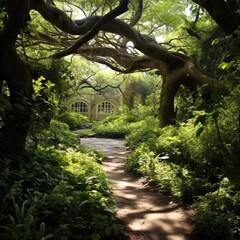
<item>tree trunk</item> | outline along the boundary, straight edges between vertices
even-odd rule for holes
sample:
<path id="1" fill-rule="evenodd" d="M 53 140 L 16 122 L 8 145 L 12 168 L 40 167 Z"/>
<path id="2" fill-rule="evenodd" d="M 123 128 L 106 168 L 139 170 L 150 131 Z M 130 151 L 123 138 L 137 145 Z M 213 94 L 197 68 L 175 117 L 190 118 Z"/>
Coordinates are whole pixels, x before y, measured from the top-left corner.
<path id="1" fill-rule="evenodd" d="M 210 15 L 215 21 L 222 29 L 227 35 L 233 34 L 235 30 L 237 30 L 240 24 L 240 17 L 239 12 L 240 4 L 238 0 L 224 1 L 226 0 L 194 0 L 192 1 L 196 3 L 207 10 Z"/>
<path id="2" fill-rule="evenodd" d="M 6 1 L 8 17 L 4 25 L 3 29 L 0 33 L 0 64 L 1 68 L 0 73 L 1 74 L 0 78 L 6 82 L 9 89 L 11 107 L 5 110 L 3 118 L 3 126 L 0 130 L 0 156 L 14 157 L 14 165 L 17 165 L 16 160 L 21 158 L 16 158 L 16 156 L 20 156 L 24 153 L 27 135 L 31 116 L 32 98 L 33 89 L 32 86 L 32 79 L 25 66 L 19 57 L 16 50 L 16 46 L 15 46 L 17 37 L 24 25 L 29 19 L 29 13 L 30 7 L 29 0 L 10 0 Z"/>
<path id="3" fill-rule="evenodd" d="M 30 75 L 26 69 L 24 64 L 18 56 L 16 51 L 15 44 L 15 40 L 14 40 L 7 36 L 7 34 L 3 34 L 0 38 L 0 64 L 2 68 L 1 75 L 6 82 L 10 92 L 10 98 L 11 108 L 5 110 L 4 119 L 3 118 L 4 123 L 3 127 L 0 133 L 0 152 L 1 156 L 11 156 L 22 155 L 24 152 L 27 134 L 31 116 L 32 98 L 33 89 L 32 88 L 32 80 Z"/>
<path id="4" fill-rule="evenodd" d="M 160 96 L 160 107 L 159 114 L 160 126 L 163 127 L 171 124 L 175 124 L 176 118 L 176 112 L 174 106 L 174 100 L 177 93 L 181 85 L 189 89 L 192 93 L 197 90 L 197 86 L 201 86 L 209 82 L 207 89 L 210 91 L 214 89 L 222 93 L 225 91 L 225 87 L 220 85 L 216 80 L 212 79 L 205 75 L 200 73 L 200 71 L 194 63 L 190 61 L 186 61 L 185 66 L 181 68 L 175 68 L 174 71 L 170 71 L 166 72 L 163 78 L 162 90 Z"/>
<path id="5" fill-rule="evenodd" d="M 171 82 L 167 80 L 165 80 L 164 82 L 163 80 L 162 88 L 160 96 L 160 105 L 159 114 L 160 126 L 163 127 L 173 123 L 175 121 L 176 115 L 174 111 L 174 99 L 177 92 L 179 86 L 176 85 L 175 82 Z"/>

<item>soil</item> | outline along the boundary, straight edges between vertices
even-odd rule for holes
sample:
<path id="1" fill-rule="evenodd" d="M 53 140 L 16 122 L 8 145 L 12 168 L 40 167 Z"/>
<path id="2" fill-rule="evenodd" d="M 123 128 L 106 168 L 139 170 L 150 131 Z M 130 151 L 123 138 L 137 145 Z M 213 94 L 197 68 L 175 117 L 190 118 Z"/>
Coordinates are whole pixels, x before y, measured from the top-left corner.
<path id="1" fill-rule="evenodd" d="M 125 145 L 125 140 L 103 138 L 81 138 L 81 143 L 91 148 L 100 150 L 107 156 L 102 166 L 111 182 L 113 194 L 116 202 L 116 210 L 117 216 L 124 225 L 125 227 L 124 234 L 124 238 L 118 238 L 122 240 L 125 238 L 132 240 L 187 240 L 192 230 L 192 228 L 190 220 L 193 214 L 192 211 L 176 204 L 168 197 L 160 195 L 155 189 L 154 186 L 150 186 L 145 179 L 136 177 L 125 169 L 125 161 L 129 153 Z"/>

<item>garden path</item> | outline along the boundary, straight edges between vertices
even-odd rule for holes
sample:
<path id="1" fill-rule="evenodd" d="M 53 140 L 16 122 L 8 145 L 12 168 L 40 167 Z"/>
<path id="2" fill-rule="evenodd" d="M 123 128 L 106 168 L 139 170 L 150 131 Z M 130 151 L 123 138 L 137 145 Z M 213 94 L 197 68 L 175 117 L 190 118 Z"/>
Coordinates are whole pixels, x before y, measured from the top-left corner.
<path id="1" fill-rule="evenodd" d="M 159 194 L 151 187 L 142 178 L 138 178 L 126 171 L 124 165 L 126 157 L 129 154 L 125 146 L 125 140 L 102 138 L 81 138 L 81 143 L 93 149 L 97 149 L 103 152 L 107 157 L 103 164 L 103 168 L 106 172 L 111 184 L 114 197 L 116 201 L 116 208 L 117 216 L 126 226 L 125 236 L 126 234 L 130 240 L 187 240 L 191 230 L 191 225 L 189 221 L 189 218 L 192 214 L 190 210 L 186 210 L 174 203 L 168 198 Z"/>

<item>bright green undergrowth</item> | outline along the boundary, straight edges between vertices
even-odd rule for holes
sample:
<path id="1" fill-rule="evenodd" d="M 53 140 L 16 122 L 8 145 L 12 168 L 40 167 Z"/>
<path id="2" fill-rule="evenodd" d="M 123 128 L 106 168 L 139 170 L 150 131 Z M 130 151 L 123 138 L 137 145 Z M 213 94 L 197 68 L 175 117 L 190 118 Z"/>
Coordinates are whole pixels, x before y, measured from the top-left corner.
<path id="1" fill-rule="evenodd" d="M 112 115 L 108 116 L 107 118 L 102 121 L 104 122 L 96 123 L 94 124 L 93 129 L 97 136 L 101 137 L 118 138 L 123 138 L 128 134 L 130 133 L 132 124 L 136 121 L 136 118 L 134 116 L 125 114 L 120 115 L 122 116 L 118 116 Z"/>
<path id="2" fill-rule="evenodd" d="M 178 126 L 168 126 L 162 129 L 157 128 L 158 120 L 154 122 L 152 118 L 147 118 L 136 124 L 132 131 L 126 138 L 129 146 L 133 151 L 128 158 L 126 164 L 127 169 L 148 178 L 150 182 L 154 182 L 160 192 L 172 197 L 176 200 L 186 204 L 193 204 L 196 214 L 194 218 L 194 229 L 190 239 L 196 240 L 200 239 L 213 240 L 217 239 L 224 240 L 235 240 L 240 239 L 240 204 L 238 179 L 232 166 L 237 167 L 235 160 L 237 156 L 233 155 L 226 156 L 226 152 L 222 149 L 214 123 L 209 122 L 205 127 L 201 135 L 197 136 L 197 130 L 194 126 L 195 119 L 191 119 L 187 122 L 183 123 Z M 228 131 L 228 134 L 222 133 L 222 140 L 228 147 L 228 149 L 232 149 L 230 153 L 238 154 L 232 150 L 236 147 L 236 140 L 233 136 L 237 133 Z M 226 119 L 219 119 L 219 124 L 225 124 Z M 226 166 L 226 158 L 228 161 L 229 166 Z"/>
<path id="3" fill-rule="evenodd" d="M 87 117 L 77 112 L 63 112 L 57 117 L 58 121 L 60 121 L 69 125 L 70 130 L 78 129 L 89 128 L 91 127 L 91 123 Z"/>
<path id="4" fill-rule="evenodd" d="M 114 202 L 111 193 L 111 188 L 104 172 L 98 162 L 101 161 L 102 154 L 95 152 L 89 150 L 80 145 L 76 135 L 70 133 L 65 125 L 59 122 L 53 121 L 49 129 L 45 131 L 44 136 L 39 140 L 37 149 L 31 149 L 31 141 L 29 144 L 29 150 L 23 163 L 15 169 L 12 168 L 12 161 L 5 159 L 0 159 L 3 169 L 0 173 L 0 196 L 1 200 L 0 215 L 0 235 L 3 240 L 24 240 L 35 239 L 33 240 L 54 239 L 60 240 L 75 239 L 88 240 L 109 239 L 120 231 L 121 226 L 116 223 L 114 211 Z M 61 141 L 64 138 L 68 145 Z"/>
<path id="5" fill-rule="evenodd" d="M 202 109 L 194 111 L 192 118 L 175 126 L 168 126 L 160 129 L 158 119 L 152 116 L 139 117 L 133 121 L 129 122 L 127 115 L 112 118 L 103 124 L 100 128 L 102 132 L 106 131 L 110 137 L 111 133 L 110 122 L 115 131 L 122 131 L 123 127 L 128 129 L 129 133 L 125 135 L 128 147 L 130 148 L 131 152 L 126 162 L 126 168 L 138 175 L 146 177 L 149 182 L 153 182 L 159 191 L 163 194 L 173 197 L 176 201 L 193 206 L 196 212 L 193 222 L 194 228 L 191 237 L 192 240 L 204 239 L 205 240 L 236 240 L 240 239 L 240 198 L 238 162 L 240 149 L 239 135 L 239 107 L 237 94 L 233 92 L 234 97 L 227 97 L 221 101 L 218 105 L 210 106 L 206 110 Z M 129 114 L 130 120 L 133 116 Z"/>
<path id="6" fill-rule="evenodd" d="M 192 234 L 191 239 L 196 240 L 204 239 L 219 240 L 236 240 L 240 239 L 240 191 L 232 190 L 232 186 L 227 178 L 223 178 L 219 185 L 219 187 L 216 191 L 210 192 L 198 198 L 195 204 L 196 210 L 196 214 L 194 220 L 194 228 Z"/>

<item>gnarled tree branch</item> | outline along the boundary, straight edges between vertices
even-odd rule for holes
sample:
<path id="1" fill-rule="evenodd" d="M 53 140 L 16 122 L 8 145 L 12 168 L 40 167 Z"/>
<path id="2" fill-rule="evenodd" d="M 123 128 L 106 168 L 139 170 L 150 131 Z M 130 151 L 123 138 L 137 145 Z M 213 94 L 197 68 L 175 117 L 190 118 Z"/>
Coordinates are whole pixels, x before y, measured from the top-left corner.
<path id="1" fill-rule="evenodd" d="M 120 15 L 128 10 L 128 4 L 129 0 L 121 0 L 119 5 L 104 16 L 99 19 L 91 29 L 88 33 L 78 40 L 71 46 L 65 50 L 62 51 L 56 54 L 55 55 L 56 58 L 60 58 L 73 53 L 84 44 L 90 40 L 96 35 L 98 34 L 101 29 L 102 26 L 109 21 Z"/>
<path id="2" fill-rule="evenodd" d="M 163 87 L 160 104 L 160 118 L 162 122 L 162 126 L 168 124 L 174 112 L 174 99 L 175 95 L 178 90 L 180 85 L 184 85 L 188 86 L 192 89 L 196 89 L 197 86 L 201 86 L 207 84 L 209 89 L 218 88 L 223 91 L 226 89 L 220 85 L 218 81 L 205 72 L 193 59 L 188 56 L 178 52 L 172 52 L 167 50 L 157 43 L 151 38 L 140 33 L 128 24 L 118 19 L 106 18 L 109 20 L 105 21 L 102 17 L 94 16 L 72 22 L 67 21 L 66 25 L 71 23 L 72 27 L 68 33 L 73 33 L 77 35 L 81 35 L 85 34 L 87 40 L 90 32 L 89 36 L 94 37 L 100 30 L 118 35 L 128 40 L 133 42 L 135 48 L 145 55 L 139 58 L 135 56 L 128 56 L 126 50 L 124 51 L 120 48 L 114 48 L 96 47 L 92 50 L 86 47 L 80 48 L 78 47 L 87 42 L 83 38 L 78 41 L 71 51 L 66 50 L 59 54 L 55 54 L 54 57 L 60 57 L 77 52 L 86 58 L 101 63 L 103 63 L 120 72 L 128 72 L 143 68 L 154 68 L 158 69 L 163 78 Z M 65 25 L 60 21 L 60 17 L 53 20 L 63 29 Z"/>

